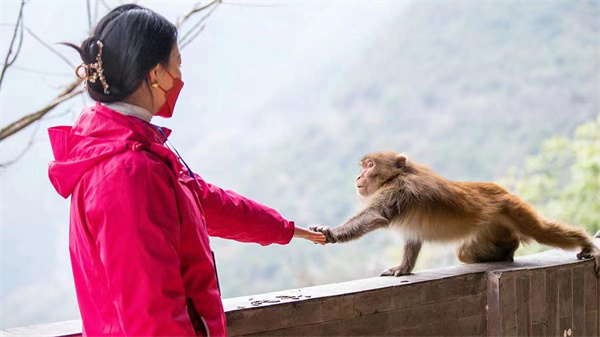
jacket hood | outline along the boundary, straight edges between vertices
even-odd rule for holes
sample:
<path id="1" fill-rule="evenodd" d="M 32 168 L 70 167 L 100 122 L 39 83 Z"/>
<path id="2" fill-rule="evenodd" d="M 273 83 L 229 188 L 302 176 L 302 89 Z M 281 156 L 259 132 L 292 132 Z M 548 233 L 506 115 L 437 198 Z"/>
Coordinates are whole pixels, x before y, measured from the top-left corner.
<path id="1" fill-rule="evenodd" d="M 158 130 L 155 125 L 133 116 L 126 116 L 105 106 L 98 102 L 93 106 L 85 107 L 73 126 L 57 126 L 48 128 L 50 142 L 55 160 L 50 162 L 48 170 L 51 183 L 59 194 L 65 198 L 71 195 L 75 187 L 85 173 L 97 164 L 138 144 L 149 146 L 153 143 L 163 144 L 166 139 Z M 169 128 L 161 127 L 167 136 L 172 132 Z"/>

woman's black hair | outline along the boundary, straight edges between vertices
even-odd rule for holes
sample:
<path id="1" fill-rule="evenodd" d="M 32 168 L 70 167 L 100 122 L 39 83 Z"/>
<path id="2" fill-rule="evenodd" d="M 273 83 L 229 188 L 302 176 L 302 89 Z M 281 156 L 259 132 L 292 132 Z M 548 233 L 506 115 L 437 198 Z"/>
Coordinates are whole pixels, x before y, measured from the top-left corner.
<path id="1" fill-rule="evenodd" d="M 119 101 L 130 95 L 144 83 L 149 87 L 147 75 L 150 70 L 159 63 L 168 66 L 171 52 L 177 41 L 177 28 L 163 16 L 149 9 L 133 4 L 127 4 L 115 8 L 108 13 L 97 23 L 89 37 L 82 42 L 81 47 L 68 42 L 60 42 L 77 50 L 85 64 L 95 64 L 99 49 L 96 41 L 100 40 L 103 44 L 102 52 L 103 74 L 109 87 L 109 94 L 104 94 L 102 83 L 98 80 L 87 83 L 88 93 L 93 100 L 101 102 L 108 102 Z M 95 69 L 90 69 L 90 75 Z"/>

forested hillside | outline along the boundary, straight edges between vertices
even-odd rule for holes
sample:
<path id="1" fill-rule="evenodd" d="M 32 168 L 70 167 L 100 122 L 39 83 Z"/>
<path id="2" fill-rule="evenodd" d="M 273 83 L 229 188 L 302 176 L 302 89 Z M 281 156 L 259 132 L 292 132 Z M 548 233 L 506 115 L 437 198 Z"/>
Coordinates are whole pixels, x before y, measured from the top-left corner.
<path id="1" fill-rule="evenodd" d="M 232 146 L 229 151 L 243 174 L 229 180 L 239 191 L 275 208 L 304 226 L 319 223 L 335 226 L 351 215 L 358 205 L 353 183 L 358 170 L 358 160 L 370 151 L 387 149 L 405 153 L 414 159 L 430 166 L 446 177 L 457 180 L 497 180 L 507 174 L 510 167 L 521 168 L 526 157 L 538 152 L 543 141 L 555 135 L 570 136 L 578 124 L 591 119 L 598 113 L 598 11 L 595 2 L 469 3 L 427 3 L 412 3 L 386 24 L 359 57 L 339 60 L 329 71 L 298 79 L 298 85 L 288 84 L 257 112 L 253 137 L 260 137 L 261 125 L 277 123 L 281 135 L 277 142 L 249 150 L 248 145 Z M 320 247 L 297 243 L 287 247 L 262 247 L 218 241 L 216 245 L 226 297 L 310 284 L 373 276 L 398 261 L 400 238 L 381 231 L 351 244 Z M 425 247 L 420 268 L 455 263 L 450 247 Z M 306 111 L 307 102 L 326 101 L 318 109 Z"/>

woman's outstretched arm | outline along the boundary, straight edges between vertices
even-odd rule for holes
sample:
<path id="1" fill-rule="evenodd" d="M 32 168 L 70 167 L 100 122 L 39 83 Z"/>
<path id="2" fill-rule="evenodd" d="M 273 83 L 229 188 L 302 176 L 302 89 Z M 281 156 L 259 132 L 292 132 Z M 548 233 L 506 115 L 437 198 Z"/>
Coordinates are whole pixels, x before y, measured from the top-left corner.
<path id="1" fill-rule="evenodd" d="M 305 238 L 316 243 L 325 243 L 325 239 L 322 233 L 314 233 L 300 227 L 296 227 L 293 221 L 287 220 L 277 211 L 230 190 L 224 190 L 203 180 L 200 176 L 196 175 L 199 185 L 199 195 L 207 225 L 209 235 L 244 242 L 253 242 L 265 246 L 273 243 L 286 244 L 290 242 L 293 237 Z"/>

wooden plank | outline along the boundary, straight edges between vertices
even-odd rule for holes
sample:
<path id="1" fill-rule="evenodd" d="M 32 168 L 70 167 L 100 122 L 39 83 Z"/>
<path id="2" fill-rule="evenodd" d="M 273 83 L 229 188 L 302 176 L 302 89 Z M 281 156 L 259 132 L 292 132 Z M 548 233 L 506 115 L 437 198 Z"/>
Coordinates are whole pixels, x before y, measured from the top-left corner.
<path id="1" fill-rule="evenodd" d="M 516 288 L 516 320 L 517 336 L 531 336 L 530 327 L 530 313 L 529 309 L 530 295 L 530 278 L 528 272 L 519 272 L 516 276 L 515 284 Z"/>

